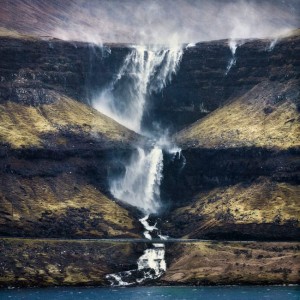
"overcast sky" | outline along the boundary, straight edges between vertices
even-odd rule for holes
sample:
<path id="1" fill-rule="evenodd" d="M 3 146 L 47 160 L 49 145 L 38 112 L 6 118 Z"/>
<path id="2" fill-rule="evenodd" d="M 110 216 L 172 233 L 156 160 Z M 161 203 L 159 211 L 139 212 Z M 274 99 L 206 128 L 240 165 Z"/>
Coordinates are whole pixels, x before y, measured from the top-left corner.
<path id="1" fill-rule="evenodd" d="M 144 0 L 92 0 L 88 1 L 80 0 L 0 0 L 1 9 L 0 16 L 0 26 L 6 26 L 24 31 L 53 36 L 64 39 L 98 42 L 167 43 L 167 44 L 229 38 L 270 37 L 300 26 L 300 0 L 248 0 Z"/>

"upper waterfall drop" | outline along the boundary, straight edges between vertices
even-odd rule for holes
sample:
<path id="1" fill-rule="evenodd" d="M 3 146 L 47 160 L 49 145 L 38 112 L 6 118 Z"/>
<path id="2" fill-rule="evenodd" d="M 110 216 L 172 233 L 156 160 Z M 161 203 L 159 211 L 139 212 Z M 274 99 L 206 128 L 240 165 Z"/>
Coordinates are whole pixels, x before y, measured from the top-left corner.
<path id="1" fill-rule="evenodd" d="M 93 100 L 93 106 L 98 110 L 107 115 L 121 124 L 136 132 L 141 133 L 141 124 L 146 104 L 147 98 L 151 93 L 160 91 L 165 87 L 167 83 L 171 81 L 172 75 L 176 73 L 180 61 L 182 56 L 182 47 L 169 48 L 150 46 L 133 46 L 132 50 L 126 57 L 123 64 L 115 77 L 103 90 L 98 97 Z"/>

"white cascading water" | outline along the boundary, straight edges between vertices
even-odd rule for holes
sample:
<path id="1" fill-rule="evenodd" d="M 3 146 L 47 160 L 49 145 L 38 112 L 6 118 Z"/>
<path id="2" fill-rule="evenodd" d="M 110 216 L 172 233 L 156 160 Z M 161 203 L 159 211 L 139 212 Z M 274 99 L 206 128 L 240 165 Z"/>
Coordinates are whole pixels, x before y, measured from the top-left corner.
<path id="1" fill-rule="evenodd" d="M 166 271 L 165 252 L 165 248 L 163 243 L 154 243 L 153 246 L 155 248 L 145 250 L 144 254 L 138 259 L 138 270 L 149 269 L 154 270 L 154 275 L 152 271 L 149 277 L 149 273 L 145 276 L 144 280 L 147 279 L 154 279 L 159 277 Z M 159 231 L 155 224 L 154 226 L 150 226 L 148 222 L 149 215 L 147 215 L 143 218 L 139 220 L 143 225 L 145 229 L 144 236 L 148 239 L 152 239 L 151 233 L 154 231 Z M 157 235 L 163 240 L 167 239 L 167 237 L 162 235 Z"/>
<path id="2" fill-rule="evenodd" d="M 124 177 L 120 179 L 116 179 L 111 182 L 111 192 L 116 198 L 121 200 L 138 208 L 145 213 L 149 214 L 152 213 L 156 213 L 160 207 L 160 185 L 162 177 L 163 161 L 163 154 L 161 149 L 156 146 L 148 153 L 143 149 L 138 147 L 137 154 L 133 156 L 130 163 L 126 168 L 126 173 Z"/>
<path id="3" fill-rule="evenodd" d="M 171 81 L 172 74 L 176 73 L 177 67 L 182 55 L 182 49 L 177 47 L 172 49 L 161 48 L 157 49 L 144 46 L 134 46 L 132 50 L 127 56 L 117 75 L 93 102 L 93 106 L 100 111 L 133 131 L 141 133 L 141 123 L 147 98 L 152 92 L 157 92 L 163 89 L 167 83 Z M 120 96 L 116 93 L 121 90 Z"/>
<path id="4" fill-rule="evenodd" d="M 276 39 L 272 40 L 268 48 L 267 47 L 267 51 L 271 52 L 272 50 L 273 52 L 273 48 L 274 50 L 276 43 L 277 45 L 278 39 L 279 38 L 274 38 Z"/>
<path id="5" fill-rule="evenodd" d="M 120 69 L 117 75 L 94 102 L 94 107 L 123 125 L 141 134 L 141 124 L 147 99 L 151 93 L 161 91 L 171 79 L 173 74 L 176 73 L 178 66 L 182 56 L 182 47 L 177 47 L 172 49 L 141 46 L 135 46 L 125 59 L 123 65 Z M 145 229 L 144 236 L 151 241 L 153 231 L 161 239 L 166 239 L 166 237 L 158 233 L 156 226 L 150 226 L 148 222 L 149 214 L 154 214 L 158 212 L 161 206 L 160 195 L 160 186 L 162 177 L 163 163 L 163 150 L 158 141 L 149 151 L 138 147 L 137 152 L 133 155 L 131 160 L 125 168 L 126 170 L 124 176 L 112 180 L 110 184 L 111 193 L 117 198 L 140 209 L 146 216 L 140 220 Z M 131 270 L 114 274 L 110 274 L 106 277 L 111 283 L 111 285 L 124 286 L 143 283 L 146 279 L 155 279 L 161 276 L 166 269 L 165 254 L 165 248 L 163 243 L 159 244 L 155 243 L 151 249 L 147 249 L 144 253 L 138 260 L 136 270 Z"/>
<path id="6" fill-rule="evenodd" d="M 126 271 L 120 272 L 116 274 L 108 274 L 106 277 L 110 282 L 112 286 L 127 286 L 139 284 L 143 283 L 147 280 L 151 280 L 156 279 L 163 275 L 166 270 L 165 253 L 165 247 L 163 243 L 152 243 L 153 248 L 147 249 L 145 250 L 143 255 L 138 259 L 137 264 L 137 269 L 133 270 Z M 147 215 L 139 220 L 143 225 L 145 229 L 144 235 L 146 239 L 153 240 L 151 235 L 154 231 L 158 237 L 162 240 L 169 238 L 158 233 L 158 229 L 155 224 L 153 227 L 148 222 L 149 215 Z"/>
<path id="7" fill-rule="evenodd" d="M 238 46 L 238 45 L 237 41 L 232 39 L 232 40 L 229 41 L 229 47 L 231 51 L 232 55 L 231 59 L 230 59 L 226 69 L 225 75 L 227 75 L 232 67 L 233 66 L 236 64 L 236 58 L 235 56 L 236 50 Z"/>

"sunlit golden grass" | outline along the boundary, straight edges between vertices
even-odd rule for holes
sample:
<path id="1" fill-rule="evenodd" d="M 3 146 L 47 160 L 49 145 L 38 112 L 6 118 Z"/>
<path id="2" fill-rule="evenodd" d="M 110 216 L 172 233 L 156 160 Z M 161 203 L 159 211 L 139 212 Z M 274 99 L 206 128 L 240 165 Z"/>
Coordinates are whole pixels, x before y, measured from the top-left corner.
<path id="1" fill-rule="evenodd" d="M 300 256 L 298 251 L 299 247 L 299 243 L 266 243 L 262 242 L 250 243 L 243 243 L 202 242 L 198 243 L 180 244 L 172 247 L 168 252 L 174 257 L 162 279 L 164 282 L 190 283 L 209 282 L 214 284 L 263 283 L 295 283 L 299 280 L 298 265 Z"/>
<path id="2" fill-rule="evenodd" d="M 24 105 L 9 101 L 0 105 L 0 142 L 6 143 L 10 144 L 13 148 L 28 147 L 43 147 L 43 134 L 58 134 L 61 130 L 66 129 L 75 133 L 84 133 L 96 137 L 99 135 L 111 141 L 127 141 L 133 137 L 134 133 L 114 121 L 108 117 L 102 114 L 91 107 L 67 97 L 59 95 L 55 93 L 56 100 L 54 103 L 41 105 L 36 107 Z M 64 139 L 59 141 L 59 143 L 65 143 Z"/>
<path id="3" fill-rule="evenodd" d="M 258 178 L 255 182 L 247 184 L 241 183 L 226 187 L 218 187 L 206 192 L 201 193 L 196 196 L 192 204 L 178 209 L 174 213 L 175 218 L 179 217 L 183 214 L 200 215 L 204 217 L 201 227 L 210 226 L 223 223 L 218 216 L 226 214 L 230 219 L 229 223 L 240 224 L 252 224 L 271 223 L 277 220 L 280 224 L 290 220 L 300 220 L 300 212 L 299 201 L 300 187 L 297 185 L 293 185 L 283 182 L 273 182 L 269 179 L 265 178 Z M 194 230 L 201 230 L 195 227 Z"/>
<path id="4" fill-rule="evenodd" d="M 81 183 L 69 173 L 52 178 L 35 177 L 29 178 L 17 178 L 9 176 L 5 179 L 6 185 L 6 189 L 0 189 L 0 208 L 1 212 L 6 214 L 7 218 L 1 218 L 0 223 L 14 222 L 18 226 L 23 226 L 25 231 L 27 226 L 31 226 L 31 222 L 37 222 L 42 218 L 44 213 L 58 219 L 64 215 L 71 209 L 77 209 L 76 214 L 80 217 L 82 209 L 88 211 L 88 215 L 85 227 L 76 229 L 78 234 L 85 235 L 101 236 L 106 231 L 110 237 L 124 234 L 133 237 L 136 235 L 129 230 L 134 229 L 133 218 L 129 215 L 128 211 L 106 196 L 93 186 L 85 183 Z M 101 222 L 97 225 L 91 227 L 88 222 L 100 218 Z M 71 218 L 67 221 L 72 223 Z"/>
<path id="5" fill-rule="evenodd" d="M 1 262 L 2 268 L 0 275 L 0 286 L 34 286 L 69 285 L 103 285 L 105 282 L 105 275 L 116 271 L 112 268 L 117 265 L 118 270 L 128 268 L 132 260 L 137 260 L 138 254 L 134 254 L 134 248 L 132 244 L 124 243 L 103 242 L 100 240 L 91 242 L 84 240 L 66 240 L 25 239 L 11 238 L 0 238 L 0 245 L 2 258 Z"/>
<path id="6" fill-rule="evenodd" d="M 238 147 L 249 146 L 286 149 L 292 147 L 296 147 L 300 146 L 300 132 L 299 113 L 297 110 L 296 104 L 288 99 L 281 99 L 289 88 L 289 84 L 276 84 L 276 87 L 270 83 L 264 84 L 263 82 L 241 97 L 235 99 L 230 103 L 222 107 L 211 113 L 205 118 L 200 120 L 178 133 L 175 137 L 178 142 L 185 147 L 191 146 L 198 147 Z"/>
<path id="7" fill-rule="evenodd" d="M 7 102 L 0 105 L 0 141 L 10 144 L 13 148 L 18 148 L 22 146 L 41 146 L 42 142 L 39 134 L 46 133 L 52 133 L 57 132 L 57 129 L 46 119 L 41 114 L 35 107 L 25 106 L 12 102 Z"/>

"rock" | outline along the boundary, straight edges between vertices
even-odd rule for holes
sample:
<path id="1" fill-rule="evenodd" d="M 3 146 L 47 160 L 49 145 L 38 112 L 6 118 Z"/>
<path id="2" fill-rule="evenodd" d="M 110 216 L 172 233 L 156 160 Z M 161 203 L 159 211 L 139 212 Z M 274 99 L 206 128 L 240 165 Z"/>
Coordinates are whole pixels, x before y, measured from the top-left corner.
<path id="1" fill-rule="evenodd" d="M 167 285 L 173 284 L 178 285 L 211 285 L 246 284 L 250 285 L 255 284 L 297 284 L 299 277 L 297 266 L 299 258 L 299 243 L 265 243 L 261 242 L 257 243 L 243 243 L 235 242 L 231 243 L 221 242 L 200 242 L 198 243 L 186 243 L 176 244 L 168 248 L 167 255 L 170 259 L 168 268 L 165 275 L 162 277 L 161 282 Z"/>
<path id="2" fill-rule="evenodd" d="M 137 211 L 133 208 L 115 201 L 109 190 L 108 178 L 123 169 L 125 162 L 129 159 L 137 144 L 144 144 L 146 140 L 87 105 L 89 101 L 85 77 L 90 66 L 89 54 L 91 50 L 88 44 L 78 44 L 79 49 L 72 44 L 60 41 L 48 41 L 22 36 L 18 37 L 0 37 L 1 62 L 0 68 L 3 75 L 0 85 L 0 208 L 0 234 L 7 236 L 56 237 L 139 237 L 142 231 L 141 226 L 136 219 Z M 101 66 L 102 55 L 98 66 L 101 70 L 101 74 L 105 74 Z M 99 49 L 92 52 L 97 56 Z"/>
<path id="3" fill-rule="evenodd" d="M 0 287 L 38 287 L 56 286 L 60 285 L 65 286 L 75 286 L 82 285 L 89 286 L 94 285 L 98 286 L 109 285 L 109 282 L 105 280 L 105 275 L 118 271 L 134 268 L 136 260 L 143 251 L 143 246 L 140 244 L 93 241 L 67 240 L 46 240 L 24 239 L 8 239 L 2 238 L 0 241 L 0 248 L 3 255 L 0 266 Z"/>
<path id="4" fill-rule="evenodd" d="M 146 127 L 151 127 L 158 124 L 163 128 L 167 128 L 173 133 L 208 115 L 217 109 L 224 106 L 233 99 L 243 95 L 257 85 L 264 81 L 271 81 L 273 86 L 281 82 L 283 85 L 290 80 L 299 79 L 299 63 L 300 35 L 298 30 L 290 36 L 279 40 L 272 51 L 267 51 L 272 40 L 244 40 L 242 45 L 237 47 L 235 56 L 236 62 L 226 76 L 226 69 L 232 56 L 228 40 L 214 41 L 198 43 L 195 47 L 190 47 L 184 50 L 179 70 L 170 83 L 159 94 L 153 95 L 149 104 L 149 110 L 144 121 Z"/>
<path id="5" fill-rule="evenodd" d="M 299 221 L 300 211 L 298 207 L 298 197 L 300 190 L 298 185 L 273 181 L 265 177 L 261 177 L 251 182 L 241 182 L 234 185 L 220 187 L 220 186 L 201 192 L 197 195 L 186 205 L 176 209 L 169 216 L 164 224 L 164 231 L 168 235 L 174 237 L 209 239 L 236 240 L 298 240 L 300 231 Z"/>
<path id="6" fill-rule="evenodd" d="M 85 103 L 90 103 L 91 100 L 100 89 L 111 80 L 113 76 L 118 70 L 129 50 L 127 46 L 113 45 L 109 45 L 101 47 L 88 43 L 72 42 L 67 42 L 55 39 L 43 39 L 36 37 L 30 37 L 22 36 L 0 36 L 0 54 L 1 58 L 0 65 L 1 76 L 0 85 L 0 104 L 4 101 L 12 101 L 29 105 L 37 105 L 54 102 L 52 92 L 56 92 Z"/>

